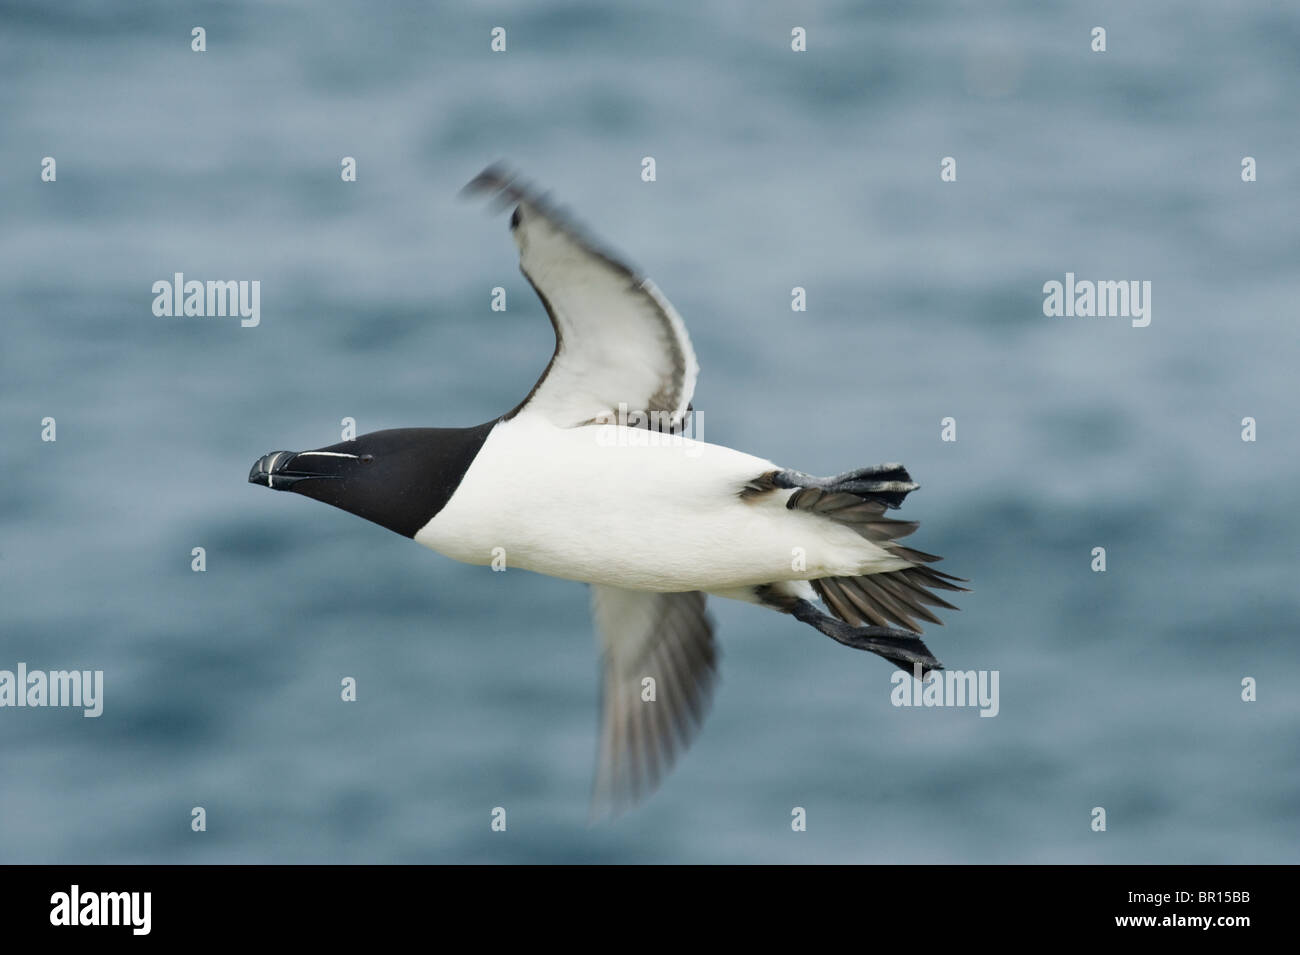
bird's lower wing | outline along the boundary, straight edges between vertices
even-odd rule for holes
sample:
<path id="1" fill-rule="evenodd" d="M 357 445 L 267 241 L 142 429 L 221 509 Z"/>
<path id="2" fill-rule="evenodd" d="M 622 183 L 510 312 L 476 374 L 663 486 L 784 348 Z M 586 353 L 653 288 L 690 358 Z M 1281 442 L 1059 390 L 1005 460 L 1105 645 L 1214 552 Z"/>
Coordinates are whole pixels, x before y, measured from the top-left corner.
<path id="1" fill-rule="evenodd" d="M 692 740 L 707 711 L 715 679 L 718 654 L 703 592 L 653 593 L 592 584 L 593 613 L 603 656 L 603 672 L 600 745 L 591 809 L 593 820 L 622 812 L 650 793 Z"/>

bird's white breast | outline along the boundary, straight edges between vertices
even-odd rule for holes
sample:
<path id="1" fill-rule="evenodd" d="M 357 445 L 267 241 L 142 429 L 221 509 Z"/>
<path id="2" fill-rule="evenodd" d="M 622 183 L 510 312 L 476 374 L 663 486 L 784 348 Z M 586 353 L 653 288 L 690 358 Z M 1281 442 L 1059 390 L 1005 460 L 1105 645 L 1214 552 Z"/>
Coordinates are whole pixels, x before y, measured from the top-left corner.
<path id="1" fill-rule="evenodd" d="M 865 540 L 845 528 L 784 507 L 786 491 L 748 502 L 739 496 L 746 482 L 775 467 L 770 461 L 717 445 L 612 425 L 560 428 L 526 412 L 494 428 L 445 508 L 414 536 L 417 542 L 466 563 L 522 568 L 558 577 L 644 590 L 722 590 L 779 580 L 820 576 L 827 569 L 853 572 L 863 564 Z"/>

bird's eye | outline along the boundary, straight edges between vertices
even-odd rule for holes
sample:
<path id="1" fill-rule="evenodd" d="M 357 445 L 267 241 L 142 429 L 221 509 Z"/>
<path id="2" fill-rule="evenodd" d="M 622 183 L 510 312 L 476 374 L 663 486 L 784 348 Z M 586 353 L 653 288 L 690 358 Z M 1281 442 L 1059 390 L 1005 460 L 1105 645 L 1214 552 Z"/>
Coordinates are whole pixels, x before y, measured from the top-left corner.
<path id="1" fill-rule="evenodd" d="M 362 464 L 370 464 L 373 460 L 373 455 L 369 454 L 362 454 L 359 459 Z"/>

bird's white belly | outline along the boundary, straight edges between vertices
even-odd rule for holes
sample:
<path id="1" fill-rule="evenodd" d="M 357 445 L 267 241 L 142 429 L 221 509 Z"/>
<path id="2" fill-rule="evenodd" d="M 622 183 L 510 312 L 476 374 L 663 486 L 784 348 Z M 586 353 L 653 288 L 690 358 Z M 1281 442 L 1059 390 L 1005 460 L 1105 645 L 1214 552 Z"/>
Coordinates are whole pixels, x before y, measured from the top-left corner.
<path id="1" fill-rule="evenodd" d="M 495 427 L 445 508 L 414 536 L 417 542 L 466 563 L 525 569 L 563 578 L 652 591 L 725 590 L 777 581 L 857 573 L 883 552 L 847 528 L 783 506 L 789 492 L 780 491 L 745 501 L 738 496 L 746 482 L 775 467 L 770 461 L 717 445 L 612 426 L 560 429 L 525 414 Z"/>

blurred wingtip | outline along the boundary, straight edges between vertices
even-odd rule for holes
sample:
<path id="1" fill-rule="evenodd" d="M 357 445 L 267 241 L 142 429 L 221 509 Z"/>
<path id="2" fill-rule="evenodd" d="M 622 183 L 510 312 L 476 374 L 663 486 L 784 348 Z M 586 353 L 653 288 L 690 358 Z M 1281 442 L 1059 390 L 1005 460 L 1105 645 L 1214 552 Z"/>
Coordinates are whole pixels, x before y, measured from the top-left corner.
<path id="1" fill-rule="evenodd" d="M 464 186 L 460 191 L 461 198 L 470 198 L 487 195 L 493 197 L 492 212 L 499 212 L 526 197 L 527 188 L 520 182 L 518 174 L 504 161 L 499 160 L 490 164 Z"/>

